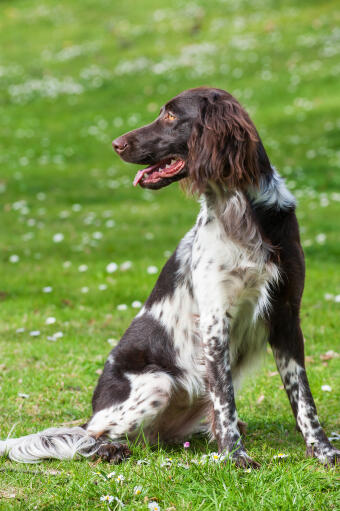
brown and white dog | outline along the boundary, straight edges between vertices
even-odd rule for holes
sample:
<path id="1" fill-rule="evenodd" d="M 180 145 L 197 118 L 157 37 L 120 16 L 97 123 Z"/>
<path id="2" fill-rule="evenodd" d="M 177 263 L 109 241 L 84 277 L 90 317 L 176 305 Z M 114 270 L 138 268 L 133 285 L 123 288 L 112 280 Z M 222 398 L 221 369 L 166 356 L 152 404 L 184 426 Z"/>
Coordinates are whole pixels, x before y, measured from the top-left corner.
<path id="1" fill-rule="evenodd" d="M 141 431 L 152 442 L 158 439 L 165 442 L 188 438 L 190 434 L 203 429 L 217 441 L 219 452 L 231 457 L 238 466 L 258 466 L 246 452 L 242 442 L 234 395 L 242 377 L 257 360 L 269 341 L 299 429 L 305 439 L 308 455 L 317 457 L 322 463 L 335 464 L 340 452 L 332 446 L 320 425 L 304 366 L 304 346 L 299 317 L 300 304 L 304 285 L 304 260 L 295 213 L 295 200 L 270 162 L 254 125 L 241 105 L 227 91 L 211 88 L 198 88 L 183 92 L 168 102 L 153 123 L 125 134 L 114 141 L 113 146 L 121 158 L 128 162 L 148 165 L 137 173 L 134 183 L 146 188 L 158 189 L 185 178 L 188 187 L 200 194 L 201 208 L 195 225 L 184 237 L 164 267 L 150 296 L 117 345 L 109 355 L 93 396 L 93 415 L 85 426 L 74 428 L 55 428 L 25 437 L 0 442 L 0 453 L 20 462 L 34 462 L 44 458 L 70 459 L 78 453 L 87 456 L 95 454 L 111 461 L 118 461 L 130 454 L 123 442 L 125 438 L 136 439 Z"/>

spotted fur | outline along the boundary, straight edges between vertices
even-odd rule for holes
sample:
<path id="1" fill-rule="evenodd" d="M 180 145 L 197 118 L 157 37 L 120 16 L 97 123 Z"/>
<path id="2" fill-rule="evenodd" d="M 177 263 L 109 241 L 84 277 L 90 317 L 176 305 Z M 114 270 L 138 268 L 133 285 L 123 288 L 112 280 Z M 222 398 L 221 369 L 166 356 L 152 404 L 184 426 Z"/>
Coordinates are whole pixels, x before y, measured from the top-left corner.
<path id="1" fill-rule="evenodd" d="M 93 416 L 82 428 L 48 430 L 34 435 L 0 442 L 0 452 L 17 461 L 32 462 L 48 457 L 71 458 L 77 454 L 98 456 L 117 462 L 128 455 L 127 449 L 114 442 L 145 437 L 151 441 L 173 442 L 185 439 L 196 431 L 204 431 L 217 441 L 219 452 L 227 454 L 240 466 L 259 466 L 248 456 L 242 441 L 234 394 L 240 387 L 242 379 L 262 356 L 266 343 L 270 343 L 299 428 L 306 442 L 308 454 L 315 456 L 325 463 L 335 463 L 339 453 L 330 443 L 320 425 L 304 366 L 304 346 L 299 321 L 299 311 L 304 282 L 304 263 L 295 211 L 295 200 L 276 170 L 272 168 L 253 124 L 238 102 L 227 93 L 216 89 L 199 88 L 182 93 L 167 104 L 155 122 L 125 135 L 114 142 L 115 149 L 127 161 L 151 164 L 175 154 L 187 162 L 180 174 L 173 177 L 149 180 L 150 186 L 159 188 L 184 177 L 194 182 L 192 188 L 201 192 L 201 208 L 194 227 L 186 234 L 164 267 L 148 299 L 108 358 L 93 395 Z M 170 108 L 179 123 L 171 127 L 162 115 Z"/>

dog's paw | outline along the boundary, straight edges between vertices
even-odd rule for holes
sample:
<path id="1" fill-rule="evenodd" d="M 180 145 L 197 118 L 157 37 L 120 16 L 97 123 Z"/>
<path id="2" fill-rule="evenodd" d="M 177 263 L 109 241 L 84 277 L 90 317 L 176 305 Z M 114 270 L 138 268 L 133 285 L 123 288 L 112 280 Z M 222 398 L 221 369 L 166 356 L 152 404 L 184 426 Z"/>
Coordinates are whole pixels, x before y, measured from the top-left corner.
<path id="1" fill-rule="evenodd" d="M 101 445 L 96 453 L 96 456 L 101 458 L 103 462 L 104 461 L 108 462 L 112 464 L 118 464 L 130 457 L 132 453 L 126 444 L 115 443 L 113 442 L 108 442 Z"/>
<path id="2" fill-rule="evenodd" d="M 252 469 L 256 469 L 260 468 L 260 464 L 251 458 L 248 454 L 244 453 L 240 453 L 232 456 L 232 460 L 236 466 L 240 468 L 247 469 L 251 468 Z"/>
<path id="3" fill-rule="evenodd" d="M 340 450 L 336 449 L 330 444 L 324 444 L 318 445 L 312 444 L 314 445 L 307 445 L 306 452 L 307 457 L 314 457 L 318 459 L 322 463 L 326 466 L 331 466 L 340 465 Z"/>

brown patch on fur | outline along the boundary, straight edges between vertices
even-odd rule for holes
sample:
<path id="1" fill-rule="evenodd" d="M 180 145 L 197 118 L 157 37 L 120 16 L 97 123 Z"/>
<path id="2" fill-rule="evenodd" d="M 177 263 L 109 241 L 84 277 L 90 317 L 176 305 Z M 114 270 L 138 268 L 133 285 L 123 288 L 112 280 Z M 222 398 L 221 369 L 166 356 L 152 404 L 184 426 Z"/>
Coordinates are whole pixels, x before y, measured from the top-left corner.
<path id="1" fill-rule="evenodd" d="M 219 185 L 226 186 L 230 189 L 243 189 L 249 185 L 258 186 L 261 170 L 258 155 L 258 147 L 260 140 L 255 127 L 248 114 L 234 97 L 225 91 L 213 89 L 201 99 L 200 117 L 193 127 L 188 143 L 189 152 L 187 163 L 193 191 L 204 192 L 210 180 Z"/>

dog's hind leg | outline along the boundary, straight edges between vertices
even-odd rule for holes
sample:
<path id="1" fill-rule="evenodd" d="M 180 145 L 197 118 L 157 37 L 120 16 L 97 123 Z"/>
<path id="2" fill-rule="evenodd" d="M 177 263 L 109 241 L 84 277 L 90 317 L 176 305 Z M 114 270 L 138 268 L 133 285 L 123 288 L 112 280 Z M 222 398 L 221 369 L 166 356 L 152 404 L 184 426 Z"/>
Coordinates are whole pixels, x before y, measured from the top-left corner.
<path id="1" fill-rule="evenodd" d="M 95 438 L 105 437 L 113 440 L 115 444 L 103 444 L 96 454 L 111 461 L 111 450 L 113 460 L 117 455 L 120 459 L 120 449 L 125 457 L 126 449 L 123 443 L 119 450 L 119 442 L 124 442 L 127 438 L 132 440 L 138 437 L 142 430 L 153 441 L 157 432 L 155 431 L 157 419 L 168 406 L 173 386 L 173 378 L 165 372 L 160 370 L 155 370 L 138 374 L 125 374 L 121 381 L 126 385 L 125 391 L 120 386 L 120 397 L 115 390 L 112 395 L 112 404 L 108 405 L 107 387 L 99 383 L 94 395 L 94 413 L 86 427 L 88 434 Z M 103 407 L 101 403 L 107 404 Z"/>

